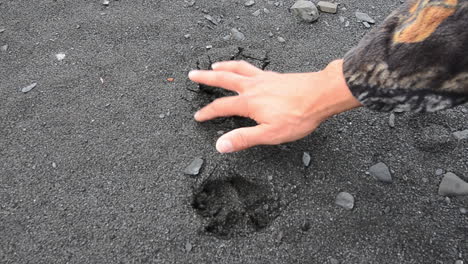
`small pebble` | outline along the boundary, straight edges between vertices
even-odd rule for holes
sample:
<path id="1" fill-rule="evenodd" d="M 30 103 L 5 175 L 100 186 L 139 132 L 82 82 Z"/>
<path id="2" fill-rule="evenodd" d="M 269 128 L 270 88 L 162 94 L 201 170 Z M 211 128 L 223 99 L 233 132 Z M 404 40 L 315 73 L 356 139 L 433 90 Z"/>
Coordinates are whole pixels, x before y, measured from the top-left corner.
<path id="1" fill-rule="evenodd" d="M 260 9 L 256 10 L 256 11 L 252 13 L 252 15 L 257 16 L 259 16 L 261 14 L 261 10 Z"/>
<path id="2" fill-rule="evenodd" d="M 105 6 L 109 6 L 110 2 L 109 0 L 105 0 L 101 3 Z"/>
<path id="3" fill-rule="evenodd" d="M 245 35 L 237 29 L 236 28 L 232 28 L 231 30 L 231 34 L 233 38 L 239 41 L 241 41 L 245 40 Z"/>
<path id="4" fill-rule="evenodd" d="M 215 25 L 218 25 L 218 23 L 213 19 L 214 18 L 209 15 L 204 15 L 204 18 L 210 22 Z"/>
<path id="5" fill-rule="evenodd" d="M 435 176 L 439 176 L 443 174 L 444 174 L 444 170 L 442 169 L 436 169 L 435 174 L 437 175 Z"/>
<path id="6" fill-rule="evenodd" d="M 449 196 L 468 195 L 468 183 L 467 183 L 456 175 L 453 173 L 449 172 L 444 175 L 444 176 L 439 186 L 439 190 L 438 191 L 439 195 L 444 196 Z"/>
<path id="7" fill-rule="evenodd" d="M 369 168 L 369 172 L 371 176 L 380 181 L 386 183 L 391 183 L 392 181 L 392 177 L 390 171 L 388 167 L 385 163 L 381 162 L 378 163 L 374 165 Z"/>
<path id="8" fill-rule="evenodd" d="M 265 14 L 269 14 L 270 13 L 269 9 L 265 8 L 264 7 L 263 11 Z"/>
<path id="9" fill-rule="evenodd" d="M 386 214 L 390 213 L 391 209 L 388 205 L 386 208 L 385 206 L 384 213 Z"/>
<path id="10" fill-rule="evenodd" d="M 166 116 L 164 114 L 160 114 L 159 117 L 161 119 L 162 119 Z"/>
<path id="11" fill-rule="evenodd" d="M 208 45 L 207 44 L 206 49 L 212 49 L 213 46 L 212 45 Z"/>
<path id="12" fill-rule="evenodd" d="M 468 209 L 467 209 L 463 207 L 462 207 L 459 209 L 461 214 L 467 214 L 468 210 Z"/>
<path id="13" fill-rule="evenodd" d="M 7 51 L 9 46 L 6 44 L 0 47 L 0 49 L 1 51 L 6 52 Z"/>
<path id="14" fill-rule="evenodd" d="M 248 7 L 253 6 L 255 3 L 255 1 L 251 0 L 248 1 L 243 4 Z"/>
<path id="15" fill-rule="evenodd" d="M 270 38 L 274 36 L 274 34 L 270 31 L 268 34 L 268 35 Z"/>
<path id="16" fill-rule="evenodd" d="M 455 264 L 464 264 L 463 260 L 457 260 L 456 259 Z"/>
<path id="17" fill-rule="evenodd" d="M 324 1 L 319 1 L 317 4 L 318 7 L 320 11 L 327 13 L 335 13 L 337 12 L 338 4 Z"/>
<path id="18" fill-rule="evenodd" d="M 346 192 L 341 192 L 336 196 L 335 203 L 335 204 L 347 210 L 352 210 L 354 207 L 354 198 L 350 193 Z"/>
<path id="19" fill-rule="evenodd" d="M 267 181 L 272 181 L 273 180 L 273 176 L 272 175 L 268 175 L 267 179 L 269 180 Z"/>
<path id="20" fill-rule="evenodd" d="M 309 153 L 307 152 L 303 152 L 302 160 L 303 164 L 305 167 L 309 167 L 311 161 L 311 157 Z"/>
<path id="21" fill-rule="evenodd" d="M 183 36 L 187 39 L 191 37 L 191 34 L 186 34 Z"/>
<path id="22" fill-rule="evenodd" d="M 223 40 L 227 41 L 231 39 L 231 35 L 227 35 L 223 37 Z"/>
<path id="23" fill-rule="evenodd" d="M 37 83 L 33 83 L 27 86 L 22 88 L 21 91 L 21 92 L 26 93 L 30 91 L 37 86 Z"/>
<path id="24" fill-rule="evenodd" d="M 310 222 L 306 219 L 304 219 L 303 223 L 301 225 L 301 230 L 305 232 L 310 230 L 311 226 Z"/>
<path id="25" fill-rule="evenodd" d="M 366 28 L 370 28 L 371 27 L 369 23 L 364 21 L 363 24 Z"/>
<path id="26" fill-rule="evenodd" d="M 346 20 L 345 27 L 347 27 L 351 24 L 349 23 L 351 22 L 347 21 Z"/>
<path id="27" fill-rule="evenodd" d="M 63 53 L 59 53 L 55 55 L 58 61 L 61 61 L 67 56 Z"/>
<path id="28" fill-rule="evenodd" d="M 278 38 L 277 38 L 280 43 L 283 43 L 287 41 L 282 37 L 278 36 Z"/>
<path id="29" fill-rule="evenodd" d="M 193 247 L 192 245 L 188 240 L 185 245 L 185 251 L 188 252 L 186 253 L 191 252 L 191 251 Z"/>
<path id="30" fill-rule="evenodd" d="M 356 11 L 355 14 L 356 17 L 359 21 L 366 22 L 373 24 L 375 23 L 375 20 L 368 15 L 368 14 L 361 12 Z"/>
<path id="31" fill-rule="evenodd" d="M 339 261 L 338 260 L 334 258 L 330 258 L 330 259 L 329 263 L 332 264 L 339 264 Z"/>
<path id="32" fill-rule="evenodd" d="M 4 31 L 7 30 L 3 27 L 0 27 L 0 33 L 6 32 Z"/>
<path id="33" fill-rule="evenodd" d="M 388 123 L 391 128 L 394 128 L 395 126 L 395 114 L 393 113 L 391 113 L 389 117 Z"/>
<path id="34" fill-rule="evenodd" d="M 202 166 L 204 162 L 203 158 L 197 157 L 185 168 L 184 173 L 188 175 L 192 175 L 194 176 L 198 175 Z"/>
<path id="35" fill-rule="evenodd" d="M 339 20 L 342 24 L 343 23 L 345 22 L 345 18 L 343 16 L 339 16 Z"/>
<path id="36" fill-rule="evenodd" d="M 468 139 L 468 129 L 466 129 L 466 130 L 454 132 L 453 135 L 457 140 L 461 140 Z"/>
<path id="37" fill-rule="evenodd" d="M 57 168 L 57 164 L 54 162 L 52 162 L 52 166 L 53 168 Z"/>

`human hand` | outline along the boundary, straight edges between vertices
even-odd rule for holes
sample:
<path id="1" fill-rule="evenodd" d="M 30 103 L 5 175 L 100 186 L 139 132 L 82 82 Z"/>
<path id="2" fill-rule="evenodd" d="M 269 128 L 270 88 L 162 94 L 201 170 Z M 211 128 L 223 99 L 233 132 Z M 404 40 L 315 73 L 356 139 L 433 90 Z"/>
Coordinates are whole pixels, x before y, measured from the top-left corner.
<path id="1" fill-rule="evenodd" d="M 324 70 L 318 72 L 281 74 L 269 71 L 264 71 L 244 61 L 231 61 L 219 62 L 212 65 L 213 70 L 197 70 L 189 72 L 189 77 L 192 81 L 206 85 L 218 87 L 236 92 L 238 95 L 219 98 L 201 109 L 194 116 L 197 121 L 202 122 L 219 117 L 232 116 L 240 116 L 250 118 L 256 121 L 258 126 L 239 128 L 225 134 L 218 139 L 216 147 L 219 152 L 226 153 L 243 150 L 258 145 L 274 145 L 297 140 L 306 136 L 316 129 L 321 122 L 334 115 L 362 105 L 353 96 L 349 90 L 344 79 L 342 67 L 343 60 L 332 61 Z"/>

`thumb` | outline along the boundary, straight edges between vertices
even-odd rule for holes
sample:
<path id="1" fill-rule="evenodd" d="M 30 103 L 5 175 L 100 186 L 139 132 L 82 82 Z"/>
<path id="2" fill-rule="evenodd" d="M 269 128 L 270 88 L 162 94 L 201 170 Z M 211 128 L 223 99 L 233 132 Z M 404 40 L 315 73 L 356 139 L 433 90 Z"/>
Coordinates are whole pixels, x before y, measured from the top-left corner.
<path id="1" fill-rule="evenodd" d="M 268 132 L 268 127 L 264 124 L 251 127 L 247 127 L 236 129 L 227 133 L 218 139 L 216 145 L 216 149 L 221 153 L 227 153 L 240 151 L 254 146 L 264 144 L 268 144 L 266 135 Z"/>

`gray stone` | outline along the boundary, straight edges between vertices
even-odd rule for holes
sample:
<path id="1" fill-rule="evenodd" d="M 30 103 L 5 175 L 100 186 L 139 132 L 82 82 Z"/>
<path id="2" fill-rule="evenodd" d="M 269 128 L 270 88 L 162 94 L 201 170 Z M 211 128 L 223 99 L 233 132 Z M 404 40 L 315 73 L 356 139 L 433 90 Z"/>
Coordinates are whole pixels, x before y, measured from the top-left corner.
<path id="1" fill-rule="evenodd" d="M 347 27 L 351 24 L 349 23 L 351 22 L 347 21 L 346 20 L 345 27 Z"/>
<path id="2" fill-rule="evenodd" d="M 279 42 L 283 43 L 287 41 L 282 37 L 278 36 L 277 38 Z"/>
<path id="3" fill-rule="evenodd" d="M 308 152 L 304 152 L 302 158 L 303 163 L 305 167 L 308 167 L 309 166 L 311 161 L 311 157 L 309 153 Z"/>
<path id="4" fill-rule="evenodd" d="M 366 28 L 370 28 L 371 27 L 369 23 L 367 22 L 363 22 L 363 24 Z"/>
<path id="5" fill-rule="evenodd" d="M 0 49 L 1 51 L 6 52 L 8 50 L 9 46 L 6 44 L 0 47 Z"/>
<path id="6" fill-rule="evenodd" d="M 36 87 L 37 85 L 37 83 L 33 83 L 27 86 L 22 88 L 21 91 L 21 92 L 26 93 L 30 91 Z"/>
<path id="7" fill-rule="evenodd" d="M 339 16 L 339 21 L 342 23 L 346 22 L 345 21 L 345 17 L 341 16 Z"/>
<path id="8" fill-rule="evenodd" d="M 375 20 L 368 15 L 368 14 L 356 11 L 355 14 L 356 17 L 359 21 L 366 22 L 373 24 L 375 24 Z"/>
<path id="9" fill-rule="evenodd" d="M 291 10 L 294 15 L 307 22 L 312 22 L 316 21 L 319 17 L 319 13 L 317 8 L 314 3 L 304 0 L 298 0 L 291 8 Z"/>
<path id="10" fill-rule="evenodd" d="M 256 11 L 252 13 L 252 15 L 257 16 L 259 16 L 261 14 L 261 10 L 260 9 L 256 10 Z"/>
<path id="11" fill-rule="evenodd" d="M 347 210 L 352 210 L 354 206 L 354 197 L 350 194 L 346 192 L 341 192 L 336 196 L 335 203 L 335 204 Z"/>
<path id="12" fill-rule="evenodd" d="M 444 174 L 444 170 L 442 169 L 436 169 L 435 174 L 437 175 L 435 176 L 439 176 L 443 174 Z"/>
<path id="13" fill-rule="evenodd" d="M 204 15 L 204 18 L 210 22 L 215 25 L 218 25 L 218 23 L 213 19 L 214 18 L 209 15 Z"/>
<path id="14" fill-rule="evenodd" d="M 202 158 L 198 157 L 197 157 L 185 168 L 184 173 L 188 175 L 192 175 L 194 176 L 198 175 L 202 166 L 204 162 Z"/>
<path id="15" fill-rule="evenodd" d="M 191 252 L 192 248 L 194 247 L 192 245 L 188 240 L 185 245 L 185 252 Z"/>
<path id="16" fill-rule="evenodd" d="M 233 38 L 239 41 L 241 41 L 245 40 L 245 35 L 241 32 L 235 28 L 232 28 L 231 30 L 231 34 Z"/>
<path id="17" fill-rule="evenodd" d="M 254 5 L 255 3 L 255 1 L 251 0 L 247 1 L 243 4 L 248 7 L 249 7 Z"/>
<path id="18" fill-rule="evenodd" d="M 457 140 L 461 140 L 468 139 L 468 129 L 466 129 L 466 130 L 454 132 L 453 135 Z"/>
<path id="19" fill-rule="evenodd" d="M 393 113 L 391 113 L 389 117 L 388 123 L 391 128 L 394 128 L 395 126 L 395 114 Z"/>
<path id="20" fill-rule="evenodd" d="M 371 176 L 380 181 L 386 183 L 391 183 L 392 181 L 392 177 L 389 169 L 387 165 L 381 162 L 378 163 L 374 165 L 369 168 L 369 172 Z"/>
<path id="21" fill-rule="evenodd" d="M 327 13 L 335 13 L 337 12 L 338 4 L 324 1 L 321 1 L 317 3 L 317 5 L 320 11 Z"/>
<path id="22" fill-rule="evenodd" d="M 449 172 L 444 175 L 444 176 L 439 186 L 439 190 L 438 191 L 439 195 L 446 196 L 453 196 L 468 195 L 468 183 L 467 183 L 456 175 L 453 173 Z"/>

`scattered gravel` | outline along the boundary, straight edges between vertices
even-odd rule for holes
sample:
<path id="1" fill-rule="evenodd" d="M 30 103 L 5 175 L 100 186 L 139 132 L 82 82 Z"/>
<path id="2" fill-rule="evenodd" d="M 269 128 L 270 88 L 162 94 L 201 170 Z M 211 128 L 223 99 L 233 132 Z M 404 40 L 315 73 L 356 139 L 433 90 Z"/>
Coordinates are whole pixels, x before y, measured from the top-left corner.
<path id="1" fill-rule="evenodd" d="M 453 173 L 449 172 L 444 175 L 444 176 L 439 186 L 439 190 L 438 191 L 439 195 L 446 196 L 453 196 L 468 195 L 468 183 L 467 183 L 456 175 Z"/>
<path id="2" fill-rule="evenodd" d="M 293 14 L 301 19 L 306 22 L 312 22 L 316 21 L 319 17 L 319 13 L 317 8 L 313 2 L 302 0 L 298 0 L 290 9 Z"/>
<path id="3" fill-rule="evenodd" d="M 302 160 L 303 164 L 305 167 L 309 167 L 311 161 L 311 157 L 309 153 L 307 152 L 303 152 Z"/>
<path id="4" fill-rule="evenodd" d="M 202 166 L 204 162 L 203 158 L 197 157 L 185 168 L 184 173 L 188 175 L 192 175 L 194 176 L 198 175 Z"/>
<path id="5" fill-rule="evenodd" d="M 369 172 L 371 176 L 380 181 L 386 183 L 391 183 L 392 181 L 392 177 L 389 169 L 387 165 L 382 162 L 380 162 L 374 165 L 369 168 Z"/>
<path id="6" fill-rule="evenodd" d="M 457 140 L 461 140 L 468 139 L 468 129 L 466 129 L 466 130 L 454 132 L 453 135 Z"/>
<path id="7" fill-rule="evenodd" d="M 327 13 L 335 13 L 337 12 L 338 4 L 324 1 L 319 1 L 317 5 L 320 11 Z"/>
<path id="8" fill-rule="evenodd" d="M 26 93 L 30 91 L 36 87 L 37 85 L 37 83 L 33 83 L 25 87 L 21 88 L 21 92 Z"/>
<path id="9" fill-rule="evenodd" d="M 367 22 L 373 24 L 375 24 L 376 21 L 368 15 L 368 14 L 356 11 L 355 14 L 356 18 L 360 21 L 363 22 Z"/>
<path id="10" fill-rule="evenodd" d="M 245 40 L 245 35 L 237 29 L 236 28 L 232 28 L 231 30 L 231 34 L 233 38 L 239 41 L 241 41 Z"/>
<path id="11" fill-rule="evenodd" d="M 354 198 L 350 193 L 346 192 L 341 192 L 336 196 L 335 203 L 335 204 L 347 210 L 352 210 L 354 207 Z"/>

